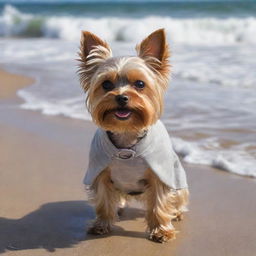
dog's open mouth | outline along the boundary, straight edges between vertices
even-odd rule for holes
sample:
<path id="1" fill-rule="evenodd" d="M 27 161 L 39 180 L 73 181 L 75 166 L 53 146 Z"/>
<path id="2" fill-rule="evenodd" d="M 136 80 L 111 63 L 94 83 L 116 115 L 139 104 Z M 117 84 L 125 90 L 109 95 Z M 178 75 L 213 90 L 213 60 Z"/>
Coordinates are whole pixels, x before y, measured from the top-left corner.
<path id="1" fill-rule="evenodd" d="M 114 113 L 115 117 L 121 120 L 126 120 L 130 117 L 132 113 L 131 110 L 130 110 L 126 108 L 121 108 L 114 111 Z"/>

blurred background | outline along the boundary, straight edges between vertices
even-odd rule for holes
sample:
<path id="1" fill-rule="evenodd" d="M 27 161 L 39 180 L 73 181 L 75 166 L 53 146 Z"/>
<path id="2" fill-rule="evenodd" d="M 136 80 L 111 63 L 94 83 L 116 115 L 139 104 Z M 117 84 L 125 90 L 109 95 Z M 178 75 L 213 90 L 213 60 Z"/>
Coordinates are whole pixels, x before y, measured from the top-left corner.
<path id="1" fill-rule="evenodd" d="M 12 72 L 36 78 L 36 83 L 32 86 L 19 91 L 18 95 L 24 99 L 24 103 L 16 107 L 39 111 L 45 115 L 61 115 L 71 118 L 91 120 L 84 106 L 84 96 L 80 87 L 77 74 L 77 55 L 81 30 L 89 30 L 109 42 L 115 55 L 135 55 L 135 45 L 150 33 L 159 28 L 165 28 L 171 49 L 172 78 L 165 99 L 165 111 L 162 118 L 172 136 L 175 149 L 183 158 L 184 162 L 213 166 L 234 173 L 247 176 L 256 177 L 256 27 L 256 1 L 198 0 L 187 1 L 183 0 L 149 1 L 138 0 L 128 1 L 98 1 L 38 0 L 24 1 L 20 0 L 6 1 L 0 0 L 0 67 Z"/>

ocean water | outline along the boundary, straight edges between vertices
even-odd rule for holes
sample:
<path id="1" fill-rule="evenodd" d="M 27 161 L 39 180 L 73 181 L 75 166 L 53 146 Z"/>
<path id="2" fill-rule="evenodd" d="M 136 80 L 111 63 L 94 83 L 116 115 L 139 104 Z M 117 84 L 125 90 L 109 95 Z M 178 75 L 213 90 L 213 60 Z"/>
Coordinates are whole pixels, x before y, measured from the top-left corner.
<path id="1" fill-rule="evenodd" d="M 171 48 L 172 78 L 165 99 L 165 111 L 162 118 L 173 138 L 174 148 L 181 156 L 185 162 L 213 166 L 234 173 L 247 176 L 256 177 L 256 28 L 256 1 L 165 1 L 159 2 L 134 1 L 130 2 L 116 1 L 56 1 L 0 1 L 0 65 L 8 70 L 32 76 L 37 79 L 35 85 L 17 92 L 26 102 L 19 107 L 39 111 L 46 115 L 63 115 L 67 117 L 90 120 L 90 116 L 85 109 L 84 102 L 85 98 L 79 84 L 77 73 L 77 54 L 81 30 L 90 30 L 109 42 L 115 55 L 135 54 L 134 48 L 146 35 L 159 28 L 165 27 Z"/>

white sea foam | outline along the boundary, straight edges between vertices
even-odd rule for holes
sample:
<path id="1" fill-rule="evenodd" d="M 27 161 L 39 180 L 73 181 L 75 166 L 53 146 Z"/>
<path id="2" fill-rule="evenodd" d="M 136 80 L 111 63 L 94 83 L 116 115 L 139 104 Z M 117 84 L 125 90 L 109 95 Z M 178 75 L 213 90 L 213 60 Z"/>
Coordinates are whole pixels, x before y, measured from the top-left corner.
<path id="1" fill-rule="evenodd" d="M 216 45 L 216 44 L 225 45 L 236 43 L 255 43 L 256 39 L 255 35 L 256 31 L 256 17 L 216 18 L 209 18 L 205 17 L 199 18 L 175 18 L 168 16 L 146 16 L 142 18 L 112 17 L 104 17 L 100 18 L 86 17 L 58 16 L 41 16 L 23 13 L 11 5 L 6 5 L 0 18 L 0 36 L 12 36 L 43 37 L 58 38 L 68 40 L 79 40 L 81 30 L 88 30 L 96 33 L 100 36 L 109 41 L 113 40 L 124 41 L 134 41 L 136 42 L 154 30 L 163 27 L 167 30 L 170 41 L 180 43 L 193 44 Z"/>
<path id="2" fill-rule="evenodd" d="M 239 145 L 239 147 L 234 147 L 230 149 L 224 149 L 219 146 L 217 138 L 213 138 L 195 141 L 185 141 L 180 138 L 174 138 L 172 139 L 175 151 L 182 156 L 183 160 L 188 163 L 207 165 L 214 167 L 237 174 L 256 178 L 256 158 L 252 155 L 246 152 L 242 145 Z"/>
<path id="3" fill-rule="evenodd" d="M 83 101 L 82 97 L 76 97 L 67 99 L 57 100 L 45 100 L 41 98 L 38 98 L 34 95 L 26 91 L 22 90 L 18 91 L 18 95 L 26 101 L 21 106 L 21 108 L 31 110 L 37 110 L 46 115 L 60 115 L 77 119 L 87 120 L 91 120 L 91 118 L 89 114 L 85 109 L 82 102 Z"/>

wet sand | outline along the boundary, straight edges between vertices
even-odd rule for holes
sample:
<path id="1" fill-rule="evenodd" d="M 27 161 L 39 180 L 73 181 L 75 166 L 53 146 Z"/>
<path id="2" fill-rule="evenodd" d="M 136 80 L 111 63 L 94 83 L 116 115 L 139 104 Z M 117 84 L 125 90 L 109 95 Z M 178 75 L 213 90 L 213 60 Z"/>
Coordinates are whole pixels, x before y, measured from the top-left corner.
<path id="1" fill-rule="evenodd" d="M 36 81 L 33 79 L 22 75 L 12 74 L 0 69 L 0 99 L 8 99 L 12 97 L 15 97 L 16 93 L 17 90 L 28 86 L 34 83 Z"/>
<path id="2" fill-rule="evenodd" d="M 7 255 L 22 255 L 26 256 L 51 255 L 93 255 L 149 256 L 164 255 L 198 256 L 202 255 L 235 256 L 249 256 L 256 255 L 256 215 L 256 179 L 245 178 L 203 166 L 185 165 L 187 171 L 191 194 L 190 210 L 186 215 L 184 221 L 173 224 L 180 231 L 176 240 L 163 245 L 154 243 L 146 239 L 145 226 L 143 218 L 143 210 L 132 204 L 130 208 L 126 209 L 120 221 L 116 223 L 113 231 L 110 235 L 102 237 L 87 236 L 85 231 L 87 223 L 94 217 L 93 208 L 87 203 L 82 181 L 88 160 L 89 145 L 95 129 L 94 125 L 88 122 L 59 117 L 50 117 L 41 115 L 36 112 L 22 110 L 14 107 L 10 108 L 0 100 L 0 234 L 0 253 Z M 0 76 L 2 90 L 6 91 L 11 86 L 7 86 L 8 78 L 3 88 L 2 79 L 4 75 L 1 71 Z M 19 80 L 13 80 L 19 89 Z"/>

